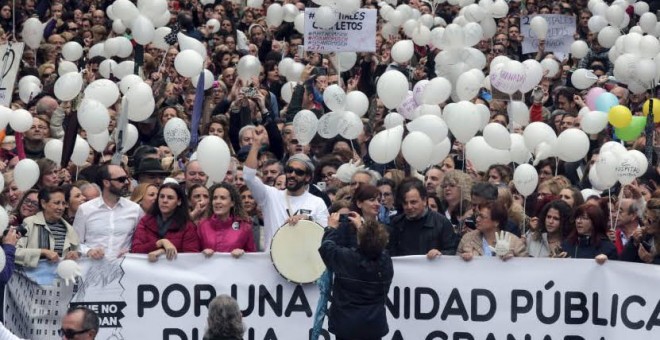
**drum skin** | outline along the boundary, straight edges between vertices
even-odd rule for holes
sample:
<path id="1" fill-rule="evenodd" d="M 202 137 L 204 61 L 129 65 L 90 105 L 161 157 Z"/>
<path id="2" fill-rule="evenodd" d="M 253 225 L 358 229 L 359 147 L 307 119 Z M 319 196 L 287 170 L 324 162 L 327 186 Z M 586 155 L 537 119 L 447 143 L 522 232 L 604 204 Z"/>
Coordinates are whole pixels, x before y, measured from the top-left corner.
<path id="1" fill-rule="evenodd" d="M 279 228 L 275 234 L 271 242 L 270 252 L 273 265 L 280 275 L 289 281 L 298 284 L 303 284 L 312 283 L 319 279 L 326 268 L 324 263 L 318 251 L 321 244 L 324 232 L 324 228 L 320 225 L 311 221 L 301 220 L 294 226 L 286 224 Z"/>

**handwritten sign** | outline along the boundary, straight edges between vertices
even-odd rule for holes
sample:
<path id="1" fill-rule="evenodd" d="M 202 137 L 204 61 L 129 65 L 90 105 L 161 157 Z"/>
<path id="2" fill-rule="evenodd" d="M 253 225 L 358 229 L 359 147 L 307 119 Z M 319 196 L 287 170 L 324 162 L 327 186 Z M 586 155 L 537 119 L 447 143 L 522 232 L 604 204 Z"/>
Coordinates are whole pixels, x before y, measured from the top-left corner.
<path id="1" fill-rule="evenodd" d="M 0 46 L 1 59 L 0 60 L 0 104 L 9 107 L 12 101 L 12 95 L 18 71 L 21 61 L 24 48 L 24 43 L 13 43 L 10 45 L 4 44 Z"/>
<path id="2" fill-rule="evenodd" d="M 542 14 L 541 16 L 545 18 L 548 24 L 548 30 L 545 42 L 545 51 L 554 53 L 559 60 L 564 60 L 570 52 L 570 47 L 574 40 L 574 35 L 576 32 L 576 20 L 573 16 L 553 14 Z M 538 39 L 535 34 L 531 29 L 530 21 L 535 16 L 523 16 L 521 19 L 520 33 L 523 38 L 522 43 L 522 54 L 533 53 L 538 52 Z"/>
<path id="3" fill-rule="evenodd" d="M 316 26 L 314 20 L 317 8 L 305 8 L 305 32 L 304 36 L 305 46 L 305 50 L 310 51 L 323 53 L 338 52 L 376 52 L 375 44 L 377 13 L 375 9 L 362 9 L 351 15 L 338 14 L 338 22 L 329 29 L 321 29 Z"/>

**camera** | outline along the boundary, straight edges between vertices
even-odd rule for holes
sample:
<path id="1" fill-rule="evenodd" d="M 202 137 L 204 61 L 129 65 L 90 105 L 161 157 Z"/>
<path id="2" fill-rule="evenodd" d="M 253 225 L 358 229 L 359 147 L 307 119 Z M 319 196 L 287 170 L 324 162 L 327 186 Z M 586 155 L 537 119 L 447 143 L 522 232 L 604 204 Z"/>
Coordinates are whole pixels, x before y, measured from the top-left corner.
<path id="1" fill-rule="evenodd" d="M 17 234 L 21 237 L 25 237 L 27 234 L 27 228 L 23 225 L 22 224 L 20 225 L 15 227 Z M 4 231 L 3 233 L 3 237 L 7 235 L 11 227 L 7 227 Z"/>
<path id="2" fill-rule="evenodd" d="M 257 90 L 254 86 L 250 86 L 248 87 L 242 87 L 240 91 L 245 97 L 252 98 L 256 96 L 257 94 Z"/>
<path id="3" fill-rule="evenodd" d="M 349 218 L 348 214 L 340 214 L 339 217 L 339 222 L 342 223 L 348 223 L 350 221 Z"/>

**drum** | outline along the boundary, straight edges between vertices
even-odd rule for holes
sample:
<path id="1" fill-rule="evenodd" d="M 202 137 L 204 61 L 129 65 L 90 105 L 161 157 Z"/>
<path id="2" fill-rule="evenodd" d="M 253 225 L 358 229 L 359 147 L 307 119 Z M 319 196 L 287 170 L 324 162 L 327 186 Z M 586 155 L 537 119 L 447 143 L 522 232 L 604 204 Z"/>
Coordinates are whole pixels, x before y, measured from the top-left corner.
<path id="1" fill-rule="evenodd" d="M 318 251 L 321 243 L 324 232 L 324 228 L 320 225 L 314 222 L 306 220 L 301 220 L 294 226 L 287 224 L 284 225 L 277 230 L 271 242 L 270 249 L 271 259 L 274 266 L 281 276 L 290 281 L 297 284 L 301 284 L 312 283 L 319 279 L 326 268 L 324 263 Z"/>

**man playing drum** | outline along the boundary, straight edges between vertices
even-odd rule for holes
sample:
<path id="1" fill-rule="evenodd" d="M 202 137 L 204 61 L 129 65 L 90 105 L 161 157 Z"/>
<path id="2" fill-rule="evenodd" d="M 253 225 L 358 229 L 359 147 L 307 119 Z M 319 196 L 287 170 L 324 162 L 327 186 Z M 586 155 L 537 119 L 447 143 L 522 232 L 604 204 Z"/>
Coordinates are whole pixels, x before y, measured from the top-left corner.
<path id="1" fill-rule="evenodd" d="M 314 170 L 314 165 L 308 156 L 301 153 L 293 155 L 289 158 L 284 169 L 286 177 L 286 189 L 282 190 L 265 185 L 257 176 L 259 143 L 253 143 L 244 165 L 243 174 L 245 182 L 252 192 L 254 198 L 261 208 L 264 216 L 264 227 L 265 249 L 270 249 L 270 243 L 277 229 L 286 223 L 293 225 L 303 219 L 311 220 L 325 227 L 327 223 L 328 215 L 327 207 L 322 199 L 309 193 L 308 189 Z"/>

